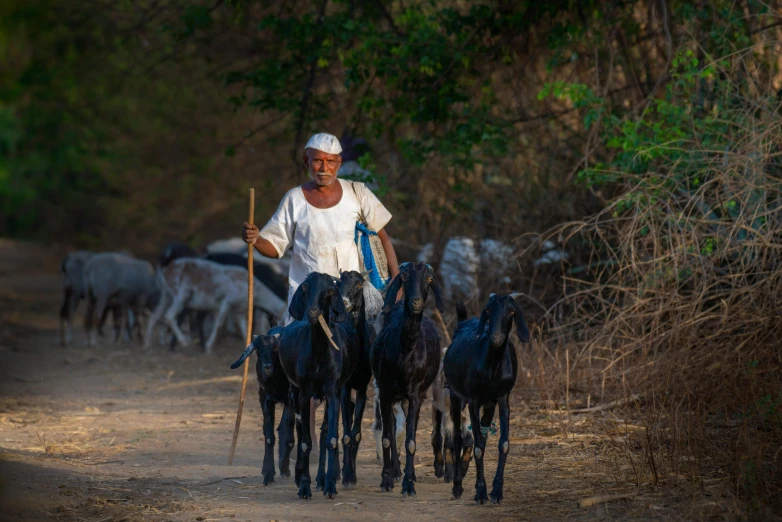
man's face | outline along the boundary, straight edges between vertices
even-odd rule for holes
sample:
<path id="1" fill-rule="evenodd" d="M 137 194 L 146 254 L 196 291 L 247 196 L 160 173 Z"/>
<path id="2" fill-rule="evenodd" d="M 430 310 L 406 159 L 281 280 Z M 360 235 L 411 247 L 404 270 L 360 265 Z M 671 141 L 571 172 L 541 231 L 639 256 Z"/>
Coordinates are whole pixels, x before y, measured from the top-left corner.
<path id="1" fill-rule="evenodd" d="M 319 186 L 328 186 L 332 184 L 336 178 L 337 172 L 341 165 L 341 157 L 337 154 L 331 154 L 312 149 L 306 149 L 304 157 L 304 161 L 308 168 L 312 180 Z"/>

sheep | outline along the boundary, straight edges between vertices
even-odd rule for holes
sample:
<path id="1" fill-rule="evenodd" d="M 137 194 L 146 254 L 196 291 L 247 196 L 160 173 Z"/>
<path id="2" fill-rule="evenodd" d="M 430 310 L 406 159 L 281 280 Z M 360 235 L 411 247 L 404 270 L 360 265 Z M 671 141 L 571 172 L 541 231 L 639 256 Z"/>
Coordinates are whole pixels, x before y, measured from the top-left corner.
<path id="1" fill-rule="evenodd" d="M 137 318 L 159 298 L 159 292 L 152 264 L 118 253 L 101 253 L 93 256 L 85 265 L 84 274 L 88 303 L 85 325 L 88 337 L 88 343 L 93 346 L 97 344 L 93 325 L 96 317 L 101 318 L 107 308 L 112 305 L 121 307 L 123 311 L 131 310 Z M 128 318 L 128 314 L 122 314 L 123 324 Z"/>
<path id="2" fill-rule="evenodd" d="M 298 444 L 295 477 L 300 500 L 312 498 L 309 460 L 312 443 L 310 424 L 310 402 L 312 398 L 324 399 L 326 403 L 327 430 L 326 437 L 328 456 L 328 473 L 324 473 L 324 465 L 321 460 L 315 486 L 322 486 L 324 496 L 331 499 L 336 495 L 337 467 L 338 427 L 340 391 L 353 372 L 358 362 L 358 353 L 355 332 L 338 289 L 336 280 L 330 275 L 313 272 L 299 285 L 291 299 L 289 313 L 293 321 L 282 330 L 279 349 L 281 365 L 292 386 L 292 402 L 297 419 L 301 419 L 301 424 L 297 423 Z M 321 445 L 321 455 L 326 448 Z"/>
<path id="3" fill-rule="evenodd" d="M 359 357 L 357 366 L 342 389 L 343 447 L 343 486 L 347 487 L 356 484 L 356 460 L 361 437 L 362 420 L 367 398 L 367 388 L 372 375 L 369 359 L 370 348 L 376 337 L 373 321 L 378 314 L 383 303 L 381 293 L 372 285 L 365 281 L 366 272 L 347 271 L 340 274 L 340 294 L 356 332 L 357 350 Z M 356 391 L 355 409 L 351 400 L 352 390 Z"/>
<path id="4" fill-rule="evenodd" d="M 492 294 L 480 317 L 468 320 L 464 306 L 457 306 L 458 325 L 452 342 L 444 358 L 444 373 L 451 391 L 450 414 L 455 424 L 454 435 L 454 454 L 460 457 L 462 448 L 461 423 L 461 412 L 466 404 L 469 410 L 474 441 L 474 454 L 476 471 L 476 502 L 482 504 L 488 501 L 483 462 L 486 440 L 482 431 L 488 427 L 493 419 L 495 408 L 499 403 L 500 432 L 498 465 L 490 498 L 493 503 L 501 503 L 503 496 L 504 468 L 509 450 L 509 421 L 510 417 L 509 396 L 514 386 L 517 375 L 518 365 L 515 345 L 511 339 L 511 331 L 514 323 L 519 340 L 523 343 L 529 342 L 529 332 L 520 307 L 514 299 L 520 294 L 502 295 Z M 456 465 L 453 484 L 453 497 L 458 500 L 463 492 L 461 467 Z"/>
<path id="5" fill-rule="evenodd" d="M 274 428 L 275 407 L 277 403 L 283 404 L 283 413 L 277 430 L 280 434 L 279 455 L 279 463 L 280 475 L 284 477 L 290 476 L 290 454 L 294 444 L 293 438 L 294 420 L 290 407 L 289 394 L 290 385 L 286 376 L 281 367 L 279 356 L 279 339 L 282 328 L 272 328 L 266 335 L 260 335 L 254 339 L 237 361 L 231 365 L 231 369 L 237 369 L 253 351 L 257 351 L 256 373 L 259 386 L 259 400 L 263 415 L 263 430 L 265 439 L 264 456 L 262 468 L 262 474 L 264 487 L 274 482 L 275 470 L 273 458 L 273 448 L 275 443 Z"/>
<path id="6" fill-rule="evenodd" d="M 415 481 L 414 456 L 416 448 L 415 439 L 420 410 L 429 389 L 437 375 L 440 357 L 440 338 L 432 321 L 423 315 L 424 307 L 430 288 L 433 292 L 437 309 L 443 310 L 440 288 L 431 266 L 423 263 L 403 263 L 399 268 L 400 272 L 391 283 L 386 294 L 383 312 L 386 316 L 383 327 L 372 346 L 370 357 L 373 374 L 377 382 L 383 430 L 383 470 L 381 476 L 381 491 L 390 491 L 394 485 L 392 462 L 397 460 L 396 447 L 391 443 L 394 439 L 393 406 L 396 401 L 405 400 L 409 403 L 406 422 L 406 461 L 402 486 L 402 496 L 415 495 Z M 404 301 L 395 304 L 396 296 L 404 286 Z"/>
<path id="7" fill-rule="evenodd" d="M 147 342 L 155 325 L 162 317 L 174 333 L 181 345 L 186 346 L 189 342 L 179 327 L 176 320 L 181 311 L 186 308 L 198 311 L 217 312 L 212 331 L 204 346 L 206 353 L 210 353 L 218 332 L 229 313 L 236 314 L 243 330 L 246 330 L 247 285 L 247 271 L 239 267 L 220 265 L 206 260 L 195 258 L 181 258 L 173 261 L 166 267 L 158 270 L 158 277 L 162 291 L 161 299 L 149 322 Z M 284 312 L 285 302 L 278 297 L 260 282 L 256 281 L 253 286 L 254 304 L 270 313 L 279 320 Z"/>

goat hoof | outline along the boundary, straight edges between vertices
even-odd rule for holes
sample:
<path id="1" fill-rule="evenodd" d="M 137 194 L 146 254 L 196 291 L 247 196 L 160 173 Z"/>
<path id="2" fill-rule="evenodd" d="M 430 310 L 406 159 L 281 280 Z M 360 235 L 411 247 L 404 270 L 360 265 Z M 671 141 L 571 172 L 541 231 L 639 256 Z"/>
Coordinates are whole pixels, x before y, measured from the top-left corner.
<path id="1" fill-rule="evenodd" d="M 402 489 L 402 496 L 404 497 L 408 496 L 411 497 L 415 497 L 416 493 L 414 485 L 414 479 L 411 477 L 405 476 L 403 480 Z"/>
<path id="2" fill-rule="evenodd" d="M 452 491 L 452 500 L 456 500 L 460 499 L 463 493 L 463 488 L 461 484 L 458 485 L 454 484 Z"/>
<path id="3" fill-rule="evenodd" d="M 267 487 L 270 483 L 274 483 L 275 482 L 274 477 L 274 473 L 264 473 L 263 476 L 263 485 Z"/>
<path id="4" fill-rule="evenodd" d="M 318 491 L 323 490 L 325 485 L 325 475 L 326 474 L 321 471 L 319 471 L 317 475 L 315 480 L 316 484 L 315 488 L 317 492 Z"/>
<path id="5" fill-rule="evenodd" d="M 488 502 L 488 496 L 486 487 L 485 483 L 476 485 L 476 494 L 474 499 L 477 504 L 484 504 Z"/>
<path id="6" fill-rule="evenodd" d="M 493 487 L 490 498 L 492 502 L 496 504 L 500 504 L 502 500 L 503 496 L 503 481 L 495 479 L 493 483 Z"/>
<path id="7" fill-rule="evenodd" d="M 323 493 L 326 498 L 333 499 L 337 494 L 336 483 L 336 479 L 331 477 L 327 477 L 325 485 L 323 489 Z"/>
<path id="8" fill-rule="evenodd" d="M 303 500 L 308 500 L 312 497 L 312 493 L 310 488 L 310 484 L 308 480 L 303 480 L 301 485 L 299 489 L 299 498 Z"/>
<path id="9" fill-rule="evenodd" d="M 389 474 L 383 473 L 381 477 L 381 482 L 380 486 L 381 492 L 389 492 L 393 490 L 394 486 L 394 480 Z"/>
<path id="10" fill-rule="evenodd" d="M 453 482 L 454 476 L 454 472 L 453 465 L 450 464 L 446 464 L 445 468 L 445 472 L 443 477 L 445 483 L 449 483 Z"/>
<path id="11" fill-rule="evenodd" d="M 443 470 L 443 464 L 441 463 L 435 462 L 434 465 L 434 473 L 436 478 L 443 478 L 444 471 Z"/>

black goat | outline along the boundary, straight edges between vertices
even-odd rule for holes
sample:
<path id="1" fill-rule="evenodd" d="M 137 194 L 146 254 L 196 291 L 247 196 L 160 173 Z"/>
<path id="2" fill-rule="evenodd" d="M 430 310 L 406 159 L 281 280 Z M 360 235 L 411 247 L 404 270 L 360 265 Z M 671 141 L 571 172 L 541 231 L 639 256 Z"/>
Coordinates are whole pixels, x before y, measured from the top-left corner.
<path id="1" fill-rule="evenodd" d="M 292 386 L 292 402 L 297 416 L 302 422 L 296 426 L 299 440 L 295 476 L 301 500 L 311 498 L 309 459 L 312 444 L 310 426 L 310 398 L 325 399 L 326 404 L 328 455 L 328 473 L 323 476 L 323 493 L 330 499 L 336 494 L 336 483 L 338 475 L 337 449 L 340 392 L 357 365 L 358 357 L 355 333 L 334 278 L 330 275 L 314 272 L 309 274 L 294 293 L 289 308 L 289 315 L 295 320 L 282 330 L 280 341 L 280 359 L 282 367 Z M 321 320 L 326 323 L 332 339 L 322 326 Z M 319 451 L 323 452 L 327 449 L 322 446 Z M 322 477 L 320 468 L 318 478 Z"/>
<path id="2" fill-rule="evenodd" d="M 520 294 L 502 295 L 492 294 L 480 317 L 468 320 L 464 306 L 457 307 L 459 322 L 452 342 L 446 353 L 443 364 L 445 376 L 451 391 L 450 404 L 451 416 L 454 423 L 454 455 L 460 457 L 462 452 L 461 411 L 468 404 L 474 441 L 474 455 L 477 475 L 475 501 L 482 504 L 488 500 L 483 461 L 485 451 L 486 437 L 481 432 L 491 424 L 497 404 L 500 410 L 499 460 L 490 499 L 495 503 L 500 503 L 503 496 L 504 468 L 509 450 L 509 395 L 516 381 L 518 364 L 515 345 L 510 338 L 512 327 L 515 322 L 519 340 L 524 343 L 529 342 L 529 333 L 521 309 L 514 299 Z M 455 466 L 453 493 L 454 498 L 459 498 L 463 492 L 461 466 Z M 483 407 L 483 417 L 479 414 Z"/>
<path id="3" fill-rule="evenodd" d="M 275 471 L 273 456 L 273 449 L 275 442 L 274 428 L 275 410 L 275 405 L 282 402 L 283 408 L 282 418 L 277 429 L 280 435 L 279 452 L 279 467 L 281 476 L 286 477 L 290 476 L 290 454 L 294 444 L 293 438 L 294 420 L 290 407 L 289 398 L 290 385 L 280 363 L 279 356 L 279 339 L 282 328 L 277 327 L 270 330 L 267 335 L 261 335 L 255 338 L 236 362 L 231 365 L 232 370 L 238 368 L 253 351 L 257 351 L 256 373 L 259 386 L 259 400 L 263 415 L 263 429 L 265 440 L 264 456 L 262 470 L 263 484 L 265 486 L 274 481 Z"/>
<path id="4" fill-rule="evenodd" d="M 161 267 L 165 267 L 173 260 L 183 257 L 198 257 L 198 253 L 194 249 L 183 243 L 174 242 L 166 245 L 161 254 L 158 263 Z"/>
<path id="5" fill-rule="evenodd" d="M 343 486 L 347 487 L 357 483 L 356 462 L 361 436 L 362 419 L 367 400 L 367 388 L 372 377 L 369 353 L 376 336 L 374 327 L 367 318 L 364 296 L 364 285 L 368 284 L 364 278 L 364 274 L 354 271 L 340 273 L 340 293 L 355 330 L 355 339 L 357 343 L 358 361 L 355 369 L 342 389 L 343 449 Z M 354 408 L 351 398 L 351 391 L 356 389 L 356 400 Z"/>
<path id="6" fill-rule="evenodd" d="M 389 286 L 384 303 L 385 324 L 372 347 L 370 356 L 372 369 L 378 388 L 383 434 L 383 470 L 381 476 L 381 491 L 390 491 L 394 484 L 394 472 L 393 463 L 399 461 L 395 441 L 394 402 L 405 399 L 409 404 L 406 419 L 406 461 L 402 486 L 402 495 L 415 495 L 415 483 L 414 457 L 416 446 L 415 439 L 420 410 L 429 389 L 437 375 L 440 362 L 440 338 L 432 321 L 422 315 L 430 288 L 434 293 L 437 309 L 443 311 L 439 285 L 431 267 L 426 264 L 403 263 L 400 267 L 400 272 Z M 393 304 L 401 287 L 404 287 L 404 302 Z"/>

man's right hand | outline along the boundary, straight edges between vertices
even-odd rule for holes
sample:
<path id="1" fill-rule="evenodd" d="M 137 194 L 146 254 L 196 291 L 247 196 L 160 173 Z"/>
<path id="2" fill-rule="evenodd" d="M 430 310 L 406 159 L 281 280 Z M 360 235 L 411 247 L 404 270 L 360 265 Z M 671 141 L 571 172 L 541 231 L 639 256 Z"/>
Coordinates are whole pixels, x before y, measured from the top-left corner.
<path id="1" fill-rule="evenodd" d="M 244 222 L 243 224 L 242 237 L 243 241 L 249 244 L 255 244 L 259 236 L 259 229 L 254 225 Z"/>

